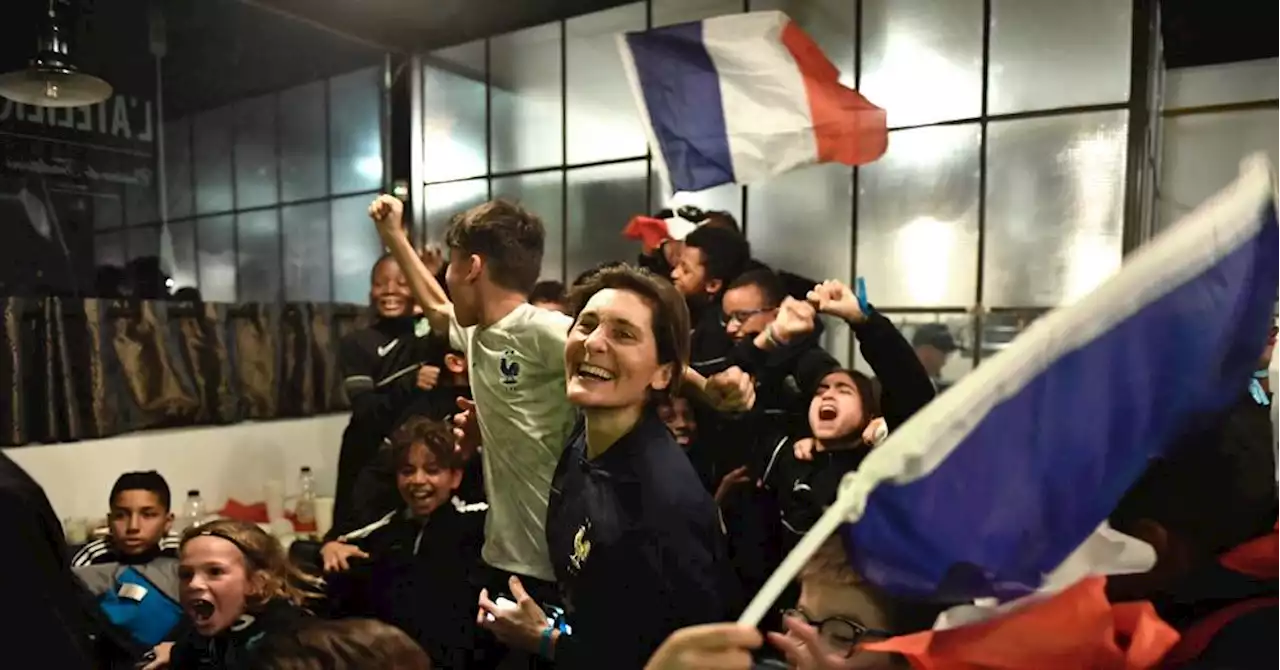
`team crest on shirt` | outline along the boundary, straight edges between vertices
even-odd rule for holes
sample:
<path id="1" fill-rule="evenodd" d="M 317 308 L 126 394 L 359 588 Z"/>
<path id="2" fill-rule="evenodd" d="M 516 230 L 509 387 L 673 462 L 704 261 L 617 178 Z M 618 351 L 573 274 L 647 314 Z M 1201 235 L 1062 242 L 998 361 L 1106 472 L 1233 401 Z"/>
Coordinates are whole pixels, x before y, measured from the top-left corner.
<path id="1" fill-rule="evenodd" d="M 574 536 L 573 545 L 573 551 L 570 556 L 570 565 L 572 572 L 576 573 L 580 572 L 588 557 L 591 550 L 591 541 L 586 537 L 590 527 L 590 521 L 588 520 L 582 524 Z"/>
<path id="2" fill-rule="evenodd" d="M 520 364 L 516 359 L 516 355 L 514 349 L 506 349 L 502 354 L 499 361 L 499 369 L 500 379 L 503 384 L 509 386 L 513 386 L 518 382 L 520 373 Z"/>

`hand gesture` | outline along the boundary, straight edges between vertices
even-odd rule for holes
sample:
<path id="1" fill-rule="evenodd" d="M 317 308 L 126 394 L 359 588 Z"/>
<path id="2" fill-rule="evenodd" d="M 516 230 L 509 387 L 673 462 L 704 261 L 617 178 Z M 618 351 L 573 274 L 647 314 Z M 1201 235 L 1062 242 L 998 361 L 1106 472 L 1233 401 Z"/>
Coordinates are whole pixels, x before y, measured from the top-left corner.
<path id="1" fill-rule="evenodd" d="M 481 444 L 480 432 L 474 402 L 459 396 L 456 401 L 460 411 L 452 417 L 453 429 L 455 440 L 455 449 L 466 458 L 470 458 Z"/>
<path id="2" fill-rule="evenodd" d="M 812 461 L 815 444 L 813 438 L 802 438 L 794 442 L 793 447 L 793 452 L 796 459 L 800 461 Z"/>
<path id="3" fill-rule="evenodd" d="M 735 488 L 739 485 L 750 481 L 748 474 L 748 469 L 745 465 L 737 468 L 731 471 L 724 476 L 719 483 L 715 493 L 714 498 L 717 504 L 722 504 L 725 497 Z"/>
<path id="4" fill-rule="evenodd" d="M 810 625 L 792 618 L 786 618 L 784 622 L 790 634 L 786 635 L 774 632 L 768 633 L 769 642 L 785 654 L 789 667 L 793 670 L 850 670 L 854 668 L 879 667 L 889 667 L 878 664 L 867 664 L 866 652 L 847 656 L 827 651 L 816 629 Z M 888 660 L 887 653 L 884 660 Z"/>
<path id="5" fill-rule="evenodd" d="M 142 670 L 158 670 L 169 667 L 170 663 L 171 651 L 174 645 L 174 642 L 163 642 L 152 648 L 150 656 L 151 660 L 142 666 Z"/>
<path id="6" fill-rule="evenodd" d="M 482 590 L 479 597 L 479 608 L 476 620 L 477 625 L 489 630 L 502 642 L 510 647 L 530 652 L 536 652 L 541 641 L 542 632 L 548 627 L 546 614 L 523 588 L 518 578 L 512 576 L 509 580 L 509 587 L 516 600 L 516 607 L 503 607 L 490 600 L 487 589 Z"/>
<path id="7" fill-rule="evenodd" d="M 422 365 L 417 373 L 416 384 L 417 388 L 424 390 L 431 390 L 437 385 L 441 371 L 440 367 L 426 365 Z"/>
<path id="8" fill-rule="evenodd" d="M 814 305 L 787 296 L 779 307 L 777 316 L 772 325 L 774 338 L 778 342 L 784 344 L 813 331 L 816 312 Z"/>
<path id="9" fill-rule="evenodd" d="M 885 439 L 888 433 L 884 417 L 878 417 L 871 420 L 862 433 L 862 439 L 867 445 L 874 446 Z"/>
<path id="10" fill-rule="evenodd" d="M 427 245 L 421 251 L 419 255 L 425 266 L 432 275 L 437 275 L 445 264 L 445 257 L 443 249 L 436 245 Z"/>
<path id="11" fill-rule="evenodd" d="M 321 549 L 321 554 L 324 572 L 328 573 L 335 572 L 344 572 L 350 569 L 349 561 L 354 558 L 369 558 L 369 555 L 357 546 L 337 541 L 331 541 L 324 544 Z"/>
<path id="12" fill-rule="evenodd" d="M 762 635 L 755 628 L 729 623 L 718 623 L 693 626 L 677 630 L 668 637 L 650 658 L 643 670 L 703 670 L 709 668 L 724 670 L 749 670 L 752 666 L 752 658 L 749 650 L 757 648 L 762 644 Z"/>
<path id="13" fill-rule="evenodd" d="M 380 233 L 385 234 L 391 233 L 398 234 L 403 234 L 402 216 L 404 203 L 398 198 L 391 195 L 383 194 L 376 197 L 369 207 L 368 212 L 370 217 L 374 222 Z"/>
<path id="14" fill-rule="evenodd" d="M 851 290 L 838 280 L 828 280 L 817 285 L 807 294 L 807 299 L 819 312 L 832 315 L 853 323 L 860 323 L 866 320 L 867 316 L 861 310 L 857 298 Z"/>
<path id="15" fill-rule="evenodd" d="M 708 400 L 712 407 L 718 411 L 725 412 L 747 412 L 753 407 L 755 399 L 755 387 L 753 378 L 738 367 L 734 366 L 707 379 L 705 391 Z"/>

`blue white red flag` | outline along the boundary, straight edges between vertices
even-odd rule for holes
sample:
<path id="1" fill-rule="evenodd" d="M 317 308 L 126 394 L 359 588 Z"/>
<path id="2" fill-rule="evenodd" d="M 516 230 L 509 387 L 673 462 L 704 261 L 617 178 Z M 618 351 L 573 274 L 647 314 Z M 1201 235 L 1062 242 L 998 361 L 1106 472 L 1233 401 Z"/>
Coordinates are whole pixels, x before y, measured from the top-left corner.
<path id="1" fill-rule="evenodd" d="M 1267 337 L 1277 293 L 1278 239 L 1275 185 L 1264 158 L 1248 159 L 1237 181 L 1129 258 L 1118 274 L 1082 300 L 1044 316 L 1006 348 L 912 418 L 871 453 L 847 485 L 848 523 L 841 528 L 855 569 L 865 578 L 896 594 L 954 601 L 991 597 L 1007 600 L 1031 593 L 1097 528 L 1152 459 L 1170 447 L 1191 418 L 1223 409 L 1245 392 Z"/>
<path id="2" fill-rule="evenodd" d="M 644 120 L 657 167 L 670 191 L 695 192 L 724 183 L 753 183 L 803 165 L 825 162 L 861 165 L 879 158 L 887 148 L 886 114 L 855 91 L 840 84 L 838 70 L 807 35 L 782 12 L 766 11 L 732 15 L 620 35 L 619 46 L 625 67 Z"/>

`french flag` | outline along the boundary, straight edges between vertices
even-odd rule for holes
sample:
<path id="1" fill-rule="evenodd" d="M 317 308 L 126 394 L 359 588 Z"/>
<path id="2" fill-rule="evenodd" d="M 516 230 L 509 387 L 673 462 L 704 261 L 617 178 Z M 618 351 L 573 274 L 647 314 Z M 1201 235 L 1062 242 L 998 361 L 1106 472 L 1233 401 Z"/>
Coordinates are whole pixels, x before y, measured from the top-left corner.
<path id="1" fill-rule="evenodd" d="M 1120 272 L 1084 299 L 1043 316 L 1006 348 L 891 433 L 842 484 L 840 495 L 744 613 L 743 621 L 754 623 L 816 547 L 834 532 L 842 533 L 854 568 L 867 580 L 898 595 L 951 602 L 990 598 L 1008 602 L 1035 593 L 1099 527 L 1152 459 L 1165 452 L 1192 420 L 1225 408 L 1244 394 L 1268 336 L 1277 292 L 1280 258 L 1274 178 L 1263 156 L 1248 158 L 1237 181 L 1127 259 Z"/>
<path id="2" fill-rule="evenodd" d="M 1120 272 L 1085 299 L 1042 317 L 1009 346 L 907 422 L 868 456 L 855 476 L 865 483 L 861 512 L 844 530 L 854 567 L 867 579 L 898 594 L 952 600 L 992 597 L 1007 600 L 1031 593 L 1106 519 L 1152 458 L 1163 454 L 1193 419 L 1224 409 L 1244 394 L 1268 336 L 1278 283 L 1278 236 L 1274 178 L 1263 156 L 1248 158 L 1236 182 L 1126 260 Z"/>
<path id="3" fill-rule="evenodd" d="M 858 166 L 878 159 L 887 149 L 886 113 L 838 81 L 839 72 L 809 37 L 782 12 L 766 11 L 727 16 L 619 35 L 619 48 L 632 88 L 643 115 L 655 160 L 669 192 L 695 192 L 721 184 L 758 182 L 799 166 L 829 161 Z"/>

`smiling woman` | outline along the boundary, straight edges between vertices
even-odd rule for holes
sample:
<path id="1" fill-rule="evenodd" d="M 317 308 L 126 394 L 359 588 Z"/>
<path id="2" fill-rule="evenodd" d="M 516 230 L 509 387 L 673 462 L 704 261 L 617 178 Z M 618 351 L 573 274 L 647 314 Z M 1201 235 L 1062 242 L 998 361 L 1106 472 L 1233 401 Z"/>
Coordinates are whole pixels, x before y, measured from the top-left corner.
<path id="1" fill-rule="evenodd" d="M 684 300 L 670 283 L 648 272 L 625 265 L 602 269 L 578 284 L 569 299 L 575 320 L 565 345 L 567 397 L 583 413 L 556 470 L 547 517 L 547 540 L 557 578 L 573 608 L 568 616 L 572 635 L 544 627 L 539 646 L 544 656 L 553 656 L 558 668 L 639 668 L 667 634 L 683 626 L 725 619 L 736 595 L 724 567 L 726 548 L 715 506 L 674 437 L 657 415 L 657 399 L 675 393 L 687 362 L 689 346 L 689 316 Z"/>

